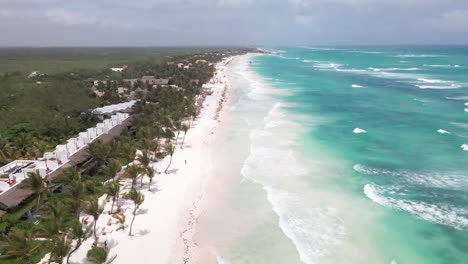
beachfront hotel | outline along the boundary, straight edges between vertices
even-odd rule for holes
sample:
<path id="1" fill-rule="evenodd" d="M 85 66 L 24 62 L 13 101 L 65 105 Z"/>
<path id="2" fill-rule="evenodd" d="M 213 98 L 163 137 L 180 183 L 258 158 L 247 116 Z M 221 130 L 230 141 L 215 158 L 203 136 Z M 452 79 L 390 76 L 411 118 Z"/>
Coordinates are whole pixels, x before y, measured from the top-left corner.
<path id="1" fill-rule="evenodd" d="M 9 163 L 0 168 L 0 218 L 6 214 L 15 212 L 27 205 L 33 199 L 34 193 L 31 189 L 25 188 L 24 184 L 21 184 L 23 180 L 27 179 L 30 173 L 38 173 L 47 184 L 52 182 L 64 169 L 77 166 L 82 171 L 89 170 L 93 165 L 93 159 L 86 149 L 89 144 L 98 140 L 104 142 L 108 142 L 130 126 L 130 113 L 132 107 L 137 101 L 130 101 L 124 103 L 116 104 L 94 109 L 93 113 L 97 115 L 102 121 L 93 127 L 79 133 L 77 137 L 71 138 L 64 144 L 56 146 L 55 151 L 43 153 L 42 157 L 35 160 L 16 160 Z M 19 217 L 24 216 L 30 219 L 32 206 Z M 61 185 L 54 188 L 57 189 L 61 188 Z"/>

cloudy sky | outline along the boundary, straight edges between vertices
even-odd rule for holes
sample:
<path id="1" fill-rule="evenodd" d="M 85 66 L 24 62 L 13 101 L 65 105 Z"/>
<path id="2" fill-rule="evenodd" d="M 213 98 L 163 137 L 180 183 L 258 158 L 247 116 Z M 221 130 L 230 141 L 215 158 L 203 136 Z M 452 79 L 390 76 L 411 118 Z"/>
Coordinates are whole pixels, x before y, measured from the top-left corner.
<path id="1" fill-rule="evenodd" d="M 468 0 L 75 0 L 0 0 L 0 46 L 165 46 L 172 45 L 183 46 L 206 45 L 328 45 L 375 44 L 468 44 Z"/>

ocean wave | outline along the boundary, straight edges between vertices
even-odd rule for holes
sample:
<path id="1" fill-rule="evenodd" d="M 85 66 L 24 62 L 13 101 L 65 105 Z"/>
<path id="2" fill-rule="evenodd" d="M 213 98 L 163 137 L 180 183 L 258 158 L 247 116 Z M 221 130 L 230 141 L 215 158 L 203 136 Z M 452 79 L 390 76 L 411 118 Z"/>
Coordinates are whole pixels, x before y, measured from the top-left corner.
<path id="1" fill-rule="evenodd" d="M 427 64 L 422 65 L 426 67 L 442 68 L 460 68 L 460 65 L 439 65 L 435 64 L 433 65 Z"/>
<path id="2" fill-rule="evenodd" d="M 417 74 L 408 73 L 400 72 L 398 71 L 415 71 L 420 68 L 376 68 L 370 67 L 366 69 L 358 69 L 354 68 L 348 69 L 342 67 L 343 65 L 335 63 L 318 63 L 313 66 L 319 70 L 324 71 L 335 71 L 342 72 L 368 75 L 379 78 L 403 80 L 410 84 L 421 89 L 457 89 L 463 86 L 453 81 L 444 80 L 424 78 Z"/>
<path id="3" fill-rule="evenodd" d="M 355 128 L 353 131 L 353 133 L 357 134 L 366 133 L 367 133 L 367 131 L 363 129 L 359 128 Z"/>
<path id="4" fill-rule="evenodd" d="M 324 69 L 336 69 L 341 66 L 343 65 L 336 63 L 316 63 L 312 66 L 315 68 Z"/>
<path id="5" fill-rule="evenodd" d="M 368 167 L 364 165 L 360 164 L 355 164 L 353 167 L 354 170 L 359 173 L 371 176 L 385 176 L 387 179 L 392 177 L 396 177 L 400 181 L 412 184 L 421 185 L 429 187 L 443 188 L 447 188 L 457 190 L 461 189 L 468 188 L 468 178 L 464 175 L 457 173 L 436 173 L 438 172 L 422 173 L 413 172 L 402 170 L 390 170 Z"/>
<path id="6" fill-rule="evenodd" d="M 461 88 L 462 86 L 458 84 L 457 85 L 454 81 L 448 80 L 434 79 L 422 78 L 418 78 L 417 80 L 419 84 L 416 84 L 415 86 L 422 89 L 454 89 Z"/>
<path id="7" fill-rule="evenodd" d="M 451 133 L 447 131 L 442 129 L 437 130 L 438 133 L 443 134 L 449 134 Z"/>
<path id="8" fill-rule="evenodd" d="M 453 125 L 461 128 L 466 129 L 468 130 L 468 123 L 450 122 L 452 123 L 449 123 Z"/>
<path id="9" fill-rule="evenodd" d="M 385 52 L 375 51 L 370 51 L 354 50 L 344 50 L 345 52 L 354 53 L 370 54 L 382 54 Z"/>
<path id="10" fill-rule="evenodd" d="M 398 187 L 382 187 L 375 184 L 366 184 L 364 187 L 364 192 L 367 197 L 373 201 L 383 206 L 397 210 L 405 211 L 419 218 L 429 222 L 449 226 L 459 230 L 463 230 L 468 228 L 468 211 L 464 209 L 445 204 L 431 204 L 426 202 L 409 200 L 409 199 L 396 198 L 392 196 L 398 196 Z"/>
<path id="11" fill-rule="evenodd" d="M 301 261 L 308 264 L 317 262 L 322 257 L 333 253 L 329 249 L 338 246 L 346 235 L 346 229 L 339 217 L 338 211 L 334 208 L 328 207 L 311 207 L 307 199 L 302 198 L 299 194 L 293 193 L 264 185 L 263 188 L 267 194 L 267 198 L 273 208 L 273 210 L 279 217 L 279 225 L 284 234 L 293 242 L 299 254 Z"/>
<path id="12" fill-rule="evenodd" d="M 424 83 L 429 83 L 433 84 L 440 83 L 453 83 L 453 81 L 442 80 L 438 79 L 432 79 L 422 78 L 418 78 L 417 80 Z"/>
<path id="13" fill-rule="evenodd" d="M 354 84 L 350 86 L 353 88 L 362 88 L 364 87 L 356 84 Z"/>
<path id="14" fill-rule="evenodd" d="M 378 68 L 370 67 L 367 69 L 375 71 L 417 71 L 422 69 L 416 67 L 408 68 L 400 68 L 396 67 L 388 68 Z"/>
<path id="15" fill-rule="evenodd" d="M 428 100 L 421 99 L 417 98 L 414 98 L 413 100 L 424 103 L 427 103 L 431 101 Z"/>
<path id="16" fill-rule="evenodd" d="M 446 99 L 453 100 L 468 100 L 468 96 L 459 96 L 455 97 L 446 97 Z"/>
<path id="17" fill-rule="evenodd" d="M 448 85 L 414 85 L 417 87 L 421 89 L 457 89 L 462 87 L 461 85 L 455 84 L 452 84 Z"/>
<path id="18" fill-rule="evenodd" d="M 442 55 L 428 54 L 400 54 L 398 55 L 397 56 L 397 57 L 404 58 L 422 58 L 435 57 L 439 57 Z"/>
<path id="19" fill-rule="evenodd" d="M 334 48 L 318 47 L 317 47 L 301 46 L 300 48 L 312 50 L 325 51 L 331 51 L 338 50 L 340 49 Z"/>

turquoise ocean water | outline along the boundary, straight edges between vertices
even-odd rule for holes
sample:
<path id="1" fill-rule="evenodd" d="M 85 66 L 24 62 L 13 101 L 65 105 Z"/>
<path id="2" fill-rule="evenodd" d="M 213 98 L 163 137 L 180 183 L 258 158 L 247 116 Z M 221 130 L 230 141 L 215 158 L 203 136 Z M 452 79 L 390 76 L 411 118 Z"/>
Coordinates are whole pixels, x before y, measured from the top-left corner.
<path id="1" fill-rule="evenodd" d="M 220 200 L 208 213 L 214 232 L 212 242 L 220 262 L 235 263 L 468 263 L 468 150 L 468 117 L 468 47 L 351 47 L 325 48 L 301 47 L 295 48 L 265 49 L 273 54 L 237 59 L 233 62 L 227 74 L 236 90 L 226 120 L 225 135 L 219 151 L 220 163 L 225 169 L 227 187 L 216 192 Z"/>

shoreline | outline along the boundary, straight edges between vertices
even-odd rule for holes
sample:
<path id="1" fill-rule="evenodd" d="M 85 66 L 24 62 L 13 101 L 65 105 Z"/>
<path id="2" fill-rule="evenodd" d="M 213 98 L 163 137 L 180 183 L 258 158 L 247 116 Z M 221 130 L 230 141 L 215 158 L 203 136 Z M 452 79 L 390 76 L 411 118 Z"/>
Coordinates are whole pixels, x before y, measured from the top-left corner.
<path id="1" fill-rule="evenodd" d="M 225 173 L 220 166 L 219 160 L 215 160 L 218 153 L 215 149 L 221 145 L 225 135 L 225 127 L 221 124 L 225 123 L 229 108 L 233 105 L 234 94 L 237 88 L 232 85 L 226 73 L 230 63 L 235 60 L 239 60 L 243 57 L 250 58 L 256 54 L 249 53 L 239 56 L 231 57 L 229 62 L 222 71 L 223 79 L 226 84 L 218 104 L 216 115 L 213 119 L 220 125 L 215 125 L 210 133 L 214 137 L 210 137 L 209 155 L 205 155 L 211 170 L 203 179 L 203 187 L 199 189 L 199 193 L 192 193 L 194 199 L 187 199 L 186 209 L 184 221 L 180 224 L 181 235 L 176 248 L 177 250 L 171 264 L 187 263 L 202 264 L 215 264 L 220 263 L 217 254 L 213 250 L 212 245 L 207 244 L 207 239 L 201 236 L 199 232 L 202 230 L 199 221 L 205 214 L 210 207 L 211 198 L 217 197 L 211 197 L 213 188 L 220 188 L 219 184 L 224 184 L 223 175 Z M 176 260 L 183 260 L 181 262 Z"/>
<path id="2" fill-rule="evenodd" d="M 199 263 L 194 261 L 199 257 L 196 225 L 198 217 L 202 214 L 204 191 L 208 181 L 213 176 L 212 151 L 218 138 L 218 133 L 228 95 L 230 91 L 225 71 L 233 57 L 229 57 L 216 64 L 216 71 L 214 77 L 205 86 L 213 91 L 212 95 L 206 97 L 200 114 L 194 121 L 186 136 L 183 148 L 181 148 L 181 138 L 179 138 L 172 162 L 170 173 L 166 175 L 163 171 L 169 162 L 169 156 L 150 165 L 158 171 L 149 192 L 148 188 L 149 180 L 145 175 L 143 181 L 144 186 L 141 190 L 145 197 L 145 201 L 137 212 L 132 236 L 128 236 L 128 229 L 117 231 L 118 224 L 116 219 L 107 214 L 111 203 L 104 194 L 99 200 L 101 205 L 105 201 L 104 210 L 97 222 L 98 238 L 98 244 L 106 243 L 110 251 L 110 256 L 117 255 L 115 263 Z M 86 259 L 86 253 L 94 240 L 90 238 L 83 242 L 82 246 L 72 255 L 70 263 L 89 263 Z M 129 225 L 132 217 L 133 203 L 120 197 L 118 201 L 127 219 L 125 225 Z M 128 180 L 122 179 L 121 193 L 128 192 L 131 184 Z"/>

